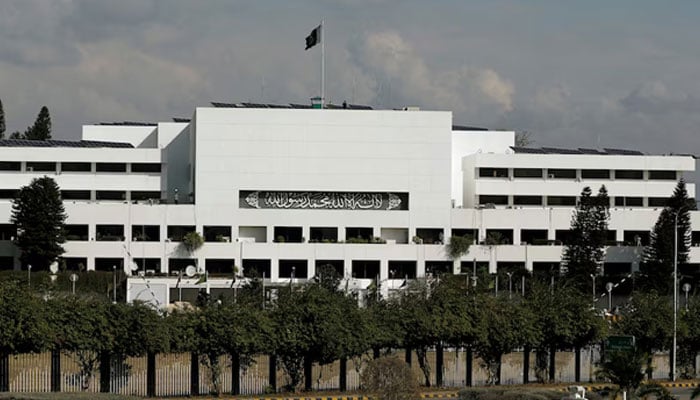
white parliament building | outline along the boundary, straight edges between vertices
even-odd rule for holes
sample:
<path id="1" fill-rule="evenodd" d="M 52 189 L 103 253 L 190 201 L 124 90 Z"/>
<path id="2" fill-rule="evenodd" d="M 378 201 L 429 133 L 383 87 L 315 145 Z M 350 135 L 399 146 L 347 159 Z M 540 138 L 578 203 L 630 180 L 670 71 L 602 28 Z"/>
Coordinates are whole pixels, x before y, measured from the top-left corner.
<path id="1" fill-rule="evenodd" d="M 228 293 L 251 275 L 263 276 L 270 287 L 313 278 L 319 265 L 332 265 L 343 275 L 346 287 L 361 291 L 377 280 L 383 292 L 400 286 L 401 282 L 439 272 L 470 273 L 477 264 L 493 273 L 500 268 L 524 268 L 530 271 L 547 270 L 559 264 L 574 205 L 583 187 L 607 187 L 611 201 L 611 218 L 604 272 L 628 273 L 636 270 L 650 231 L 679 179 L 696 169 L 692 155 L 653 155 L 619 149 L 518 148 L 512 131 L 498 131 L 454 125 L 451 111 L 379 110 L 346 104 L 322 110 L 302 105 L 229 104 L 213 103 L 211 107 L 196 108 L 191 118 L 157 123 L 104 123 L 84 126 L 81 141 L 0 141 L 0 261 L 1 269 L 20 269 L 19 254 L 11 239 L 17 234 L 10 222 L 11 203 L 16 191 L 36 177 L 47 175 L 58 181 L 68 216 L 62 262 L 66 268 L 112 271 L 115 266 L 128 272 L 127 301 L 144 300 L 163 305 L 182 299 L 192 300 L 199 289 L 214 294 Z M 457 261 L 449 258 L 444 244 L 452 235 L 474 234 L 477 243 Z M 199 231 L 206 243 L 190 253 L 181 246 L 184 234 Z M 689 268 L 700 269 L 700 230 L 694 230 Z M 501 244 L 487 246 L 484 239 L 496 232 Z M 691 214 L 693 229 L 700 229 L 700 213 Z M 695 184 L 688 183 L 688 193 L 695 193 Z"/>

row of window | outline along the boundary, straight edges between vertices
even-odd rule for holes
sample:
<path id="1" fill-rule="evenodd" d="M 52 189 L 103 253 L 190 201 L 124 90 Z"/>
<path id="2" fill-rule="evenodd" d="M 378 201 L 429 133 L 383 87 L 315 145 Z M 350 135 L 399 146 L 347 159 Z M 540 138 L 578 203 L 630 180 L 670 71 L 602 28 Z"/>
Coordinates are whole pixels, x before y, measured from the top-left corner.
<path id="1" fill-rule="evenodd" d="M 61 197 L 63 200 L 100 201 L 145 201 L 150 200 L 161 201 L 161 191 L 140 191 L 98 190 L 94 191 L 88 190 L 61 190 Z M 0 189 L 0 199 L 15 199 L 19 191 L 16 189 Z"/>
<path id="2" fill-rule="evenodd" d="M 544 196 L 518 195 L 512 196 L 512 203 L 508 195 L 479 195 L 478 199 L 478 203 L 484 205 L 488 204 L 510 206 L 575 206 L 577 202 L 577 196 Z M 668 197 L 647 197 L 645 202 L 645 197 L 633 196 L 614 196 L 611 201 L 613 206 L 624 207 L 666 207 L 669 199 Z"/>
<path id="3" fill-rule="evenodd" d="M 347 227 L 345 231 L 345 243 L 384 243 L 391 241 L 398 243 L 408 243 L 408 228 L 381 228 L 380 237 L 373 237 L 373 229 L 369 227 Z M 480 236 L 477 229 L 454 228 L 448 233 L 452 236 L 471 236 L 477 243 L 488 244 L 513 244 L 515 229 L 487 229 L 484 236 Z M 531 245 L 560 245 L 566 242 L 570 234 L 570 230 L 555 230 L 554 239 L 549 239 L 548 229 L 520 229 L 520 243 Z M 617 230 L 609 230 L 605 233 L 609 245 L 645 246 L 649 243 L 649 231 L 624 230 L 622 243 L 617 242 Z M 160 225 L 132 225 L 131 230 L 132 241 L 161 242 Z M 125 227 L 121 225 L 96 225 L 95 241 L 125 241 Z M 442 228 L 418 228 L 415 237 L 411 238 L 413 242 L 425 244 L 441 244 L 445 242 L 445 235 Z M 311 227 L 309 231 L 311 235 L 309 243 L 338 243 L 338 227 Z M 302 227 L 274 227 L 275 242 L 301 243 L 306 241 L 302 236 Z M 231 226 L 203 226 L 204 240 L 208 242 L 230 242 L 232 231 Z M 65 228 L 66 239 L 70 241 L 91 241 L 88 225 L 76 224 L 67 224 Z M 240 226 L 239 231 L 240 237 L 251 238 L 260 243 L 267 243 L 266 227 Z M 195 231 L 195 226 L 167 226 L 166 238 L 170 241 L 181 241 L 187 233 Z M 11 224 L 0 224 L 0 240 L 10 240 L 17 235 L 16 227 Z M 694 246 L 700 246 L 700 231 L 692 231 L 691 240 Z"/>
<path id="4" fill-rule="evenodd" d="M 538 168 L 493 168 L 483 167 L 478 169 L 478 176 L 482 178 L 536 178 L 540 179 L 544 178 L 553 179 L 611 179 L 634 180 L 641 180 L 645 179 L 645 171 L 641 170 L 617 170 L 595 169 L 562 169 L 550 168 L 546 169 Z M 677 172 L 665 170 L 649 170 L 646 175 L 648 180 L 677 180 Z"/>
<path id="5" fill-rule="evenodd" d="M 128 171 L 134 173 L 145 173 L 149 174 L 161 172 L 161 163 L 122 163 L 100 162 L 95 163 L 87 162 L 38 162 L 26 161 L 24 171 L 29 172 L 105 172 L 109 172 L 124 173 Z M 0 161 L 0 171 L 22 171 L 22 162 L 12 161 Z"/>

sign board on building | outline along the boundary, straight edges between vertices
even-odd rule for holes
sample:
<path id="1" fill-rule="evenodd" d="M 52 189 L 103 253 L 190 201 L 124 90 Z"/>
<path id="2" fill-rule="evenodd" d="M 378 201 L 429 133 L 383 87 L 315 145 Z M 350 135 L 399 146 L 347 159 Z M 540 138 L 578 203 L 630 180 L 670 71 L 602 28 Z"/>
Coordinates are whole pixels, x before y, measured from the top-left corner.
<path id="1" fill-rule="evenodd" d="M 244 208 L 267 209 L 316 209 L 339 210 L 408 210 L 408 193 L 378 192 L 332 192 L 310 191 L 239 191 L 239 207 Z"/>
<path id="2" fill-rule="evenodd" d="M 609 336 L 605 342 L 605 349 L 608 351 L 626 351 L 633 350 L 635 346 L 635 336 Z"/>

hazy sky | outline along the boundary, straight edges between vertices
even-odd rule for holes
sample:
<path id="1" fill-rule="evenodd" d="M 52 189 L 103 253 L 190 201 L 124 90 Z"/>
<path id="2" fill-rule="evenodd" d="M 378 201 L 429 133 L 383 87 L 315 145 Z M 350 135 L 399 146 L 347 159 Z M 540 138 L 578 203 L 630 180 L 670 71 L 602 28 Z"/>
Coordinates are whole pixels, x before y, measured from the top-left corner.
<path id="1" fill-rule="evenodd" d="M 326 27 L 327 98 L 336 103 L 346 101 L 386 108 L 407 106 L 454 111 L 454 123 L 530 131 L 538 146 L 633 148 L 655 153 L 700 153 L 700 1 L 565 1 L 285 0 L 273 1 L 183 0 L 0 0 L 0 97 L 4 104 L 9 132 L 31 125 L 42 104 L 49 106 L 54 124 L 54 137 L 78 139 L 81 124 L 103 121 L 154 121 L 191 116 L 194 107 L 214 101 L 306 102 L 319 92 L 320 46 L 304 52 L 304 37 L 324 18 Z"/>

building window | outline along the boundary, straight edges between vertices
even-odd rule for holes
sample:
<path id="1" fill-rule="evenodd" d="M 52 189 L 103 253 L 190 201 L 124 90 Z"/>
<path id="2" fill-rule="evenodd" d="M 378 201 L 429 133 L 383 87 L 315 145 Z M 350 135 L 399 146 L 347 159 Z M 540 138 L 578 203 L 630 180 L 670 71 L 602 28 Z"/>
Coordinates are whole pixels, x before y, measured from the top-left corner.
<path id="1" fill-rule="evenodd" d="M 669 198 L 661 197 L 649 197 L 648 200 L 648 206 L 651 207 L 664 207 L 668 204 Z"/>
<path id="2" fill-rule="evenodd" d="M 420 240 L 421 244 L 444 244 L 444 234 L 443 229 L 437 228 L 416 228 L 416 235 Z"/>
<path id="3" fill-rule="evenodd" d="M 373 229 L 368 227 L 346 227 L 346 243 L 369 243 L 373 236 Z"/>
<path id="4" fill-rule="evenodd" d="M 167 236 L 170 241 L 174 242 L 178 242 L 182 241 L 185 235 L 192 232 L 196 232 L 195 226 L 188 226 L 172 225 L 167 226 Z"/>
<path id="5" fill-rule="evenodd" d="M 543 178 L 543 170 L 541 169 L 525 168 L 516 168 L 513 170 L 513 174 L 515 178 Z"/>
<path id="6" fill-rule="evenodd" d="M 547 170 L 548 176 L 548 178 L 553 179 L 575 179 L 576 177 L 576 170 L 574 169 L 549 169 Z"/>
<path id="7" fill-rule="evenodd" d="M 547 206 L 576 206 L 576 196 L 547 196 Z"/>
<path id="8" fill-rule="evenodd" d="M 569 243 L 572 234 L 570 230 L 556 230 L 555 233 L 555 243 L 559 245 Z"/>
<path id="9" fill-rule="evenodd" d="M 267 259 L 242 259 L 243 274 L 245 278 L 263 278 L 269 279 L 271 276 L 271 260 Z"/>
<path id="10" fill-rule="evenodd" d="M 145 201 L 154 200 L 159 201 L 161 197 L 161 191 L 131 191 L 131 201 Z"/>
<path id="11" fill-rule="evenodd" d="M 425 268 L 426 274 L 430 274 L 434 276 L 444 274 L 453 274 L 453 261 L 429 261 L 425 260 Z"/>
<path id="12" fill-rule="evenodd" d="M 18 190 L 12 189 L 0 189 L 0 199 L 15 199 L 18 193 Z"/>
<path id="13" fill-rule="evenodd" d="M 131 173 L 161 173 L 161 163 L 131 163 Z"/>
<path id="14" fill-rule="evenodd" d="M 379 275 L 380 261 L 376 260 L 352 260 L 352 276 L 357 279 L 375 279 Z"/>
<path id="15" fill-rule="evenodd" d="M 96 163 L 96 171 L 99 172 L 126 172 L 126 163 Z"/>
<path id="16" fill-rule="evenodd" d="M 650 231 L 624 231 L 623 236 L 624 244 L 627 246 L 648 246 L 650 239 Z"/>
<path id="17" fill-rule="evenodd" d="M 643 198 L 641 197 L 615 197 L 615 205 L 617 206 L 638 207 L 642 207 L 643 205 Z"/>
<path id="18" fill-rule="evenodd" d="M 345 277 L 344 264 L 344 260 L 316 260 L 315 265 L 316 275 L 319 275 L 319 270 L 323 267 L 332 267 L 339 278 Z"/>
<path id="19" fill-rule="evenodd" d="M 479 198 L 479 204 L 484 205 L 488 204 L 499 205 L 508 205 L 508 196 L 506 195 L 480 195 Z"/>
<path id="20" fill-rule="evenodd" d="M 382 240 L 388 242 L 399 244 L 407 244 L 409 240 L 408 232 L 408 228 L 386 228 L 382 227 L 380 230 L 380 235 Z"/>
<path id="21" fill-rule="evenodd" d="M 124 241 L 124 225 L 96 225 L 96 241 Z"/>
<path id="22" fill-rule="evenodd" d="M 232 278 L 235 266 L 235 259 L 205 259 L 205 265 L 206 271 L 211 274 L 218 275 L 224 275 L 229 278 Z"/>
<path id="23" fill-rule="evenodd" d="M 17 233 L 17 229 L 15 225 L 13 224 L 0 224 L 0 240 L 3 241 L 7 241 L 12 240 L 16 237 Z"/>
<path id="24" fill-rule="evenodd" d="M 176 272 L 184 274 L 188 266 L 196 266 L 196 260 L 191 258 L 169 258 L 168 261 L 168 273 L 172 274 Z M 149 271 L 147 268 L 146 274 L 158 273 L 161 272 L 157 270 L 153 271 Z"/>
<path id="25" fill-rule="evenodd" d="M 115 270 L 118 271 L 123 271 L 123 258 L 95 258 L 95 271 L 107 271 L 111 272 Z"/>
<path id="26" fill-rule="evenodd" d="M 121 201 L 126 200 L 126 191 L 117 191 L 101 190 L 97 190 L 96 193 L 96 200 L 117 201 Z"/>
<path id="27" fill-rule="evenodd" d="M 548 239 L 548 231 L 543 229 L 521 229 L 521 242 L 530 245 L 545 245 L 549 244 Z"/>
<path id="28" fill-rule="evenodd" d="M 62 200 L 91 200 L 91 192 L 88 190 L 61 190 L 61 196 Z"/>
<path id="29" fill-rule="evenodd" d="M 513 244 L 513 229 L 486 229 L 486 237 L 483 244 L 492 245 Z"/>
<path id="30" fill-rule="evenodd" d="M 62 257 L 61 260 L 61 264 L 64 265 L 67 271 L 73 271 L 82 272 L 86 270 L 88 261 L 86 257 Z"/>
<path id="31" fill-rule="evenodd" d="M 538 205 L 538 206 L 543 204 L 542 196 L 514 196 L 513 204 L 516 205 Z"/>
<path id="32" fill-rule="evenodd" d="M 88 241 L 89 237 L 89 232 L 88 225 L 66 224 L 64 226 L 65 236 L 66 240 L 71 241 Z"/>
<path id="33" fill-rule="evenodd" d="M 338 229 L 335 227 L 310 227 L 310 237 L 309 242 L 320 243 L 333 243 L 337 242 L 338 234 Z"/>
<path id="34" fill-rule="evenodd" d="M 231 242 L 231 226 L 204 226 L 203 228 L 204 238 L 205 242 Z"/>
<path id="35" fill-rule="evenodd" d="M 240 226 L 238 236 L 239 240 L 249 239 L 253 239 L 254 242 L 261 243 L 267 243 L 267 227 L 263 226 Z"/>
<path id="36" fill-rule="evenodd" d="M 83 162 L 61 162 L 61 172 L 92 172 L 92 167 L 91 163 Z"/>
<path id="37" fill-rule="evenodd" d="M 19 162 L 15 162 L 1 161 L 0 164 L 0 171 L 20 171 L 21 169 L 21 163 Z"/>
<path id="38" fill-rule="evenodd" d="M 676 171 L 653 170 L 649 171 L 649 175 L 648 176 L 649 180 L 676 180 Z"/>
<path id="39" fill-rule="evenodd" d="M 581 171 L 581 175 L 583 179 L 610 179 L 610 170 L 605 170 L 595 169 L 591 170 L 589 169 L 585 169 Z"/>
<path id="40" fill-rule="evenodd" d="M 141 241 L 156 242 L 160 241 L 160 226 L 156 225 L 132 225 L 132 241 Z"/>
<path id="41" fill-rule="evenodd" d="M 275 242 L 280 243 L 303 243 L 302 227 L 293 227 L 275 226 L 274 231 Z"/>
<path id="42" fill-rule="evenodd" d="M 472 229 L 454 228 L 451 232 L 451 236 L 453 236 L 468 237 L 472 239 L 472 243 L 477 243 L 478 241 L 478 229 Z"/>
<path id="43" fill-rule="evenodd" d="M 634 180 L 642 180 L 643 178 L 643 171 L 639 170 L 616 170 L 615 173 L 615 179 Z"/>
<path id="44" fill-rule="evenodd" d="M 136 266 L 138 271 L 144 271 L 142 272 L 148 271 L 154 273 L 156 271 L 161 272 L 161 258 L 144 258 L 138 257 L 140 258 L 133 258 L 133 262 Z"/>
<path id="45" fill-rule="evenodd" d="M 481 167 L 483 168 L 479 168 L 479 177 L 486 178 L 492 177 L 499 178 L 507 178 L 508 176 L 508 169 L 506 168 L 485 168 Z"/>
<path id="46" fill-rule="evenodd" d="M 417 267 L 416 266 L 416 261 L 397 261 L 389 260 L 388 264 L 389 274 L 389 279 L 415 279 Z"/>
<path id="47" fill-rule="evenodd" d="M 303 259 L 297 260 L 279 260 L 279 278 L 285 278 L 304 279 L 308 278 L 308 269 L 307 260 Z"/>
<path id="48" fill-rule="evenodd" d="M 29 172 L 56 172 L 56 162 L 26 162 L 26 170 Z"/>

